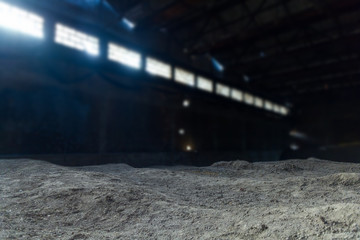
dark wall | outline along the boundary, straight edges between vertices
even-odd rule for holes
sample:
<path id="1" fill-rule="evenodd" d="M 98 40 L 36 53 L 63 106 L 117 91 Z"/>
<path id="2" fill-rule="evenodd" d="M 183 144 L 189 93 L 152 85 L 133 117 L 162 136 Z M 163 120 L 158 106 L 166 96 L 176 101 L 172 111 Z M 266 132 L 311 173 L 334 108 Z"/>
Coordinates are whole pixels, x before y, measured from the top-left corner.
<path id="1" fill-rule="evenodd" d="M 298 151 L 286 151 L 282 158 L 304 158 L 313 157 L 337 161 L 360 162 L 360 110 L 357 103 L 360 103 L 359 88 L 348 88 L 346 89 L 335 89 L 334 91 L 315 96 L 309 96 L 308 101 L 299 106 L 297 111 L 294 114 L 295 121 L 293 126 L 300 132 L 307 136 L 303 139 L 292 138 L 292 142 L 296 142 L 300 147 Z"/>

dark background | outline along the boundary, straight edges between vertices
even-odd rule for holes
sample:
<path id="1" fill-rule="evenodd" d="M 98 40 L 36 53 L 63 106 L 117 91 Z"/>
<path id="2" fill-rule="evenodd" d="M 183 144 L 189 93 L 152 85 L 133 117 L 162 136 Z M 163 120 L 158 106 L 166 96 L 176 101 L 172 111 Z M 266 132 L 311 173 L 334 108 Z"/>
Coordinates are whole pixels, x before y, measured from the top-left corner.
<path id="1" fill-rule="evenodd" d="M 282 159 L 315 157 L 339 161 L 359 162 L 360 154 L 359 66 L 358 29 L 360 5 L 355 1 L 278 1 L 194 1 L 184 4 L 176 0 L 160 6 L 147 6 L 144 1 L 57 0 L 52 1 L 16 0 L 8 2 L 33 11 L 46 18 L 46 35 L 43 41 L 0 29 L 0 153 L 3 158 L 30 157 L 49 160 L 66 165 L 95 164 L 114 162 L 125 162 L 138 166 L 158 164 L 184 164 L 207 165 L 215 161 L 241 159 L 252 161 L 272 161 Z M 149 56 L 156 57 L 174 65 L 183 67 L 195 73 L 291 107 L 290 115 L 285 117 L 190 88 L 109 62 L 106 58 L 106 45 L 107 41 L 114 41 Z M 58 21 L 99 37 L 102 43 L 101 56 L 95 58 L 53 43 L 53 26 Z M 123 16 L 138 22 L 136 30 L 129 32 L 120 24 Z M 210 65 L 212 55 L 227 67 L 225 73 L 218 72 Z M 289 133 L 295 130 L 304 134 L 305 138 L 292 137 Z M 191 100 L 190 108 L 184 108 L 181 103 L 186 99 Z M 177 132 L 182 128 L 187 132 L 183 137 Z M 296 151 L 289 149 L 294 143 L 300 148 Z M 185 151 L 187 144 L 194 149 L 190 152 Z"/>

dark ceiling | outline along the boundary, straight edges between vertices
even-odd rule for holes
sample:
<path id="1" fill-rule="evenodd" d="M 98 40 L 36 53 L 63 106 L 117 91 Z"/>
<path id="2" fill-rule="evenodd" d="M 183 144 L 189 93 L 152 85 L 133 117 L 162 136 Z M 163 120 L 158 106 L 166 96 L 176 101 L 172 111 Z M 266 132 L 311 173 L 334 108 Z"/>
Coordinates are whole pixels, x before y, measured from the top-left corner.
<path id="1" fill-rule="evenodd" d="M 219 60 L 226 68 L 225 79 L 237 85 L 243 85 L 250 89 L 285 100 L 296 103 L 305 100 L 306 96 L 324 94 L 356 87 L 360 85 L 359 53 L 360 47 L 360 2 L 356 0 L 218 0 L 166 0 L 140 1 L 130 0 L 126 1 L 112 0 L 106 1 L 117 11 L 121 17 L 125 17 L 136 24 L 134 34 L 139 33 L 159 31 L 167 35 L 181 47 L 186 54 L 193 59 L 206 56 L 212 56 Z M 244 75 L 249 77 L 250 81 L 244 82 Z"/>
<path id="2" fill-rule="evenodd" d="M 287 102 L 297 106 L 310 104 L 318 100 L 343 98 L 351 94 L 351 99 L 360 99 L 360 71 L 359 67 L 360 39 L 360 2 L 356 0 L 151 0 L 55 0 L 51 1 L 31 0 L 12 0 L 16 1 L 33 2 L 55 9 L 62 9 L 69 14 L 83 20 L 91 18 L 101 26 L 116 32 L 125 37 L 130 34 L 129 41 L 138 45 L 147 44 L 151 47 L 163 49 L 165 53 L 176 59 L 181 52 L 181 59 L 184 54 L 194 67 L 204 71 L 212 72 L 210 58 L 213 57 L 225 66 L 225 71 L 221 76 L 228 84 L 280 102 Z M 125 18 L 137 25 L 131 32 L 122 29 L 121 22 Z"/>

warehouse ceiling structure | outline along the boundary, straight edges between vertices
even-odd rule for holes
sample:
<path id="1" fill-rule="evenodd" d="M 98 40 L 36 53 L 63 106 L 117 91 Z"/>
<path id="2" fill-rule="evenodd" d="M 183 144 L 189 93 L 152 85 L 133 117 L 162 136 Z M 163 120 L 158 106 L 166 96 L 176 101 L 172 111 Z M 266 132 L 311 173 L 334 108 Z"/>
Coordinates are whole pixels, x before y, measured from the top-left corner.
<path id="1" fill-rule="evenodd" d="M 211 1 L 207 0 L 129 1 L 103 0 L 59 0 L 48 2 L 31 0 L 31 2 L 67 12 L 83 19 L 90 18 L 109 29 L 121 32 L 124 25 L 130 34 L 141 39 L 164 39 L 168 45 L 185 55 L 187 63 L 210 72 L 209 63 L 214 60 L 226 69 L 220 76 L 225 82 L 269 96 L 280 101 L 295 104 L 308 99 L 308 95 L 316 95 L 358 86 L 357 77 L 359 73 L 357 69 L 358 57 L 359 12 L 360 4 L 353 0 L 331 0 L 327 1 L 311 0 L 300 1 L 292 0 L 263 0 L 247 1 L 223 0 Z M 154 48 L 163 48 L 162 43 Z"/>
<path id="2" fill-rule="evenodd" d="M 226 69 L 224 77 L 227 81 L 294 104 L 307 98 L 307 94 L 321 94 L 335 89 L 352 88 L 359 85 L 358 57 L 359 45 L 359 2 L 352 0 L 331 0 L 327 1 L 313 0 L 298 1 L 294 0 L 273 0 L 239 1 L 235 0 L 210 1 L 206 0 L 160 1 L 125 1 L 107 0 L 120 15 L 128 19 L 135 24 L 134 32 L 162 32 L 167 35 L 180 46 L 190 59 L 209 57 L 217 59 Z"/>

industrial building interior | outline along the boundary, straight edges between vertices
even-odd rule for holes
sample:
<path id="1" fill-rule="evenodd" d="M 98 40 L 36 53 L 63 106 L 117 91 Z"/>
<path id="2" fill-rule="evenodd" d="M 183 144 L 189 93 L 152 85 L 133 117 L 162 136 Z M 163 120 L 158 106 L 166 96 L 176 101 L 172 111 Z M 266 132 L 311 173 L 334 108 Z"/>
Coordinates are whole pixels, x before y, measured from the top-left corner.
<path id="1" fill-rule="evenodd" d="M 0 0 L 0 160 L 0 228 L 0 239 L 360 239 L 360 111 L 357 105 L 360 101 L 360 70 L 360 2 L 353 0 L 38 0 Z"/>

